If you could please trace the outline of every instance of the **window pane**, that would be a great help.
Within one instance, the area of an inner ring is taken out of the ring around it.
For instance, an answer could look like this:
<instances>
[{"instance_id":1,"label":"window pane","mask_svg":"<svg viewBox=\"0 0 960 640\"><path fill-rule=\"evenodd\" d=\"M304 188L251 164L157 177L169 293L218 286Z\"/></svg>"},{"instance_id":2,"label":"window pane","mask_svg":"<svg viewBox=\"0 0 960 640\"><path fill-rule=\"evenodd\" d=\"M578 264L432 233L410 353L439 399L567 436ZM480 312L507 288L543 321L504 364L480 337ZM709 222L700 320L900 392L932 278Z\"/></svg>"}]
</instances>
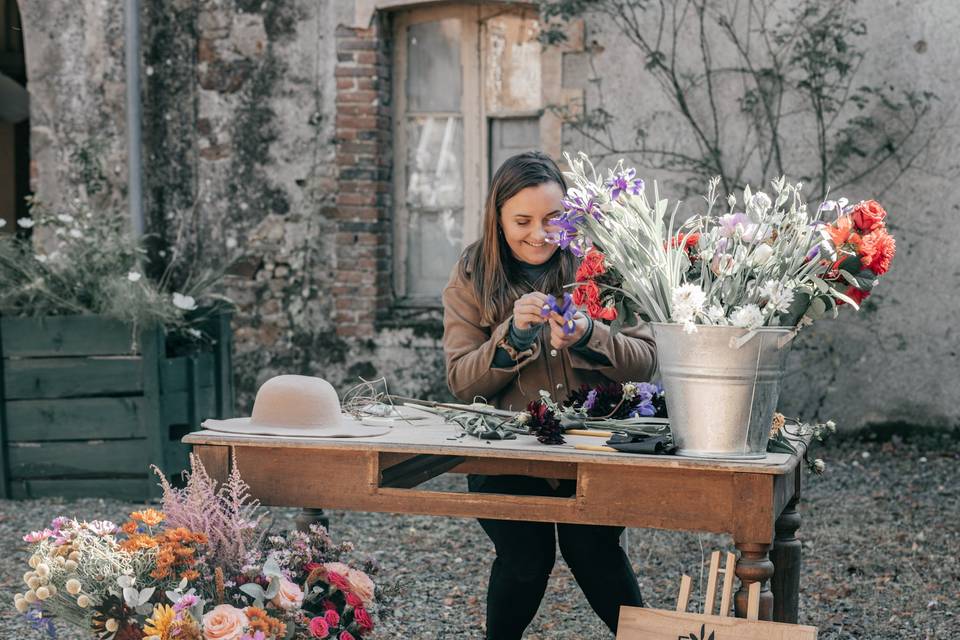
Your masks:
<instances>
[{"instance_id":1,"label":"window pane","mask_svg":"<svg viewBox=\"0 0 960 640\"><path fill-rule=\"evenodd\" d=\"M455 18L409 25L407 32L407 68L406 79L407 111L436 111L459 112L462 87L460 55L461 23Z\"/></svg>"},{"instance_id":2,"label":"window pane","mask_svg":"<svg viewBox=\"0 0 960 640\"><path fill-rule=\"evenodd\" d=\"M490 169L489 173L491 180L495 172L506 159L515 154L527 151L538 150L540 146L539 125L539 118L532 117L526 118L490 119Z\"/></svg>"},{"instance_id":3,"label":"window pane","mask_svg":"<svg viewBox=\"0 0 960 640\"><path fill-rule=\"evenodd\" d=\"M451 270L462 250L463 226L463 209L446 209L439 211L411 211L408 250L407 283L407 295L418 298L439 298Z\"/></svg>"},{"instance_id":4,"label":"window pane","mask_svg":"<svg viewBox=\"0 0 960 640\"><path fill-rule=\"evenodd\" d=\"M411 212L416 209L444 209L448 208L463 209L463 138L462 121L455 117L416 116L407 120L407 174L408 178L406 198L407 209Z\"/></svg>"}]
</instances>

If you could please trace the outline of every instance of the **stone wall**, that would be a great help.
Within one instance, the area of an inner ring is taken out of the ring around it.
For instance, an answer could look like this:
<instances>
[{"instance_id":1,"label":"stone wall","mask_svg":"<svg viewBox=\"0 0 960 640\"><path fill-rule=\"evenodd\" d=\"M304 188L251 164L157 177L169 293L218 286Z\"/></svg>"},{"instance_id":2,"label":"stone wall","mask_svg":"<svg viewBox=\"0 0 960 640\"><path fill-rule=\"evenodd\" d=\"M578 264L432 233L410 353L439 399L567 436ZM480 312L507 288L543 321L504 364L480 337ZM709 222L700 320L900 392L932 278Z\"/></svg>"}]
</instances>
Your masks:
<instances>
[{"instance_id":1,"label":"stone wall","mask_svg":"<svg viewBox=\"0 0 960 640\"><path fill-rule=\"evenodd\" d=\"M288 372L324 376L342 392L359 379L385 376L395 392L428 397L446 396L440 340L443 331L438 310L393 308L390 296L392 173L389 19L381 15L371 25L356 25L354 1L143 0L144 143L146 203L151 228L170 240L180 232L193 239L190 258L214 266L232 263L228 294L236 299L236 373L242 411L248 410L257 386L273 374ZM854 199L882 193L900 249L892 271L859 316L821 322L802 334L794 348L783 407L793 415L836 419L844 428L897 421L920 425L957 425L960 364L952 322L956 306L949 294L960 280L956 255L945 248L958 229L956 170L951 149L958 135L950 111L957 89L951 81L960 56L951 36L960 21L960 10L946 0L928 0L912 5L886 0L867 16L873 44L862 72L865 82L895 81L934 89L940 96L941 135L914 172L893 185L868 181L845 190ZM73 198L91 199L98 207L126 208L122 2L22 2L32 107L32 146L35 186L41 198L54 204ZM563 60L564 86L586 88L588 107L601 86L620 135L629 136L637 117L663 108L641 65L625 64L621 56L629 49L610 22L587 21L587 40L601 44L590 53L566 53ZM568 150L590 146L568 131L563 142ZM591 82L592 69L599 70L601 83Z\"/></svg>"}]
</instances>

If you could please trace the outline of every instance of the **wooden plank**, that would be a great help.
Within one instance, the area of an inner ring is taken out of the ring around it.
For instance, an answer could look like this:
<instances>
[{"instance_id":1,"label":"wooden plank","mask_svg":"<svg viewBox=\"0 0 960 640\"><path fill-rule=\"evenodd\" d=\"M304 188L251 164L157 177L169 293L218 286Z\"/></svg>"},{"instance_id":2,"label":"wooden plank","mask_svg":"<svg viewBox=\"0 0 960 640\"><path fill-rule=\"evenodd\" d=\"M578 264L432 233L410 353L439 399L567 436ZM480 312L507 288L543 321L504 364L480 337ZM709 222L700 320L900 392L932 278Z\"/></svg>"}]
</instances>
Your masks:
<instances>
[{"instance_id":1,"label":"wooden plank","mask_svg":"<svg viewBox=\"0 0 960 640\"><path fill-rule=\"evenodd\" d=\"M749 621L744 619L624 606L620 610L617 640L676 640L680 638L701 638L706 639L712 637L716 640L816 640L818 631L815 627L794 625L773 622Z\"/></svg>"},{"instance_id":2,"label":"wooden plank","mask_svg":"<svg viewBox=\"0 0 960 640\"><path fill-rule=\"evenodd\" d=\"M11 499L25 499L56 496L68 499L98 497L134 501L141 501L147 498L149 491L149 485L153 483L152 478L144 477L140 478L80 478L58 479L24 479L14 480L11 484Z\"/></svg>"},{"instance_id":3,"label":"wooden plank","mask_svg":"<svg viewBox=\"0 0 960 640\"><path fill-rule=\"evenodd\" d=\"M165 463L166 443L169 437L169 426L161 421L161 365L168 361L165 356L165 337L162 327L155 325L146 328L141 332L140 341L143 358L142 377L144 412L147 417L146 423L147 439L144 443L149 462L163 469ZM155 498L161 494L160 486L150 485L150 495Z\"/></svg>"},{"instance_id":4,"label":"wooden plank","mask_svg":"<svg viewBox=\"0 0 960 640\"><path fill-rule=\"evenodd\" d=\"M5 359L4 393L7 400L129 395L137 394L142 391L142 362L140 357L80 357L71 358Z\"/></svg>"},{"instance_id":5,"label":"wooden plank","mask_svg":"<svg viewBox=\"0 0 960 640\"><path fill-rule=\"evenodd\" d=\"M704 603L703 614L712 615L716 596L716 591L719 572L720 551L713 551L711 555L706 594Z\"/></svg>"},{"instance_id":6,"label":"wooden plank","mask_svg":"<svg viewBox=\"0 0 960 640\"><path fill-rule=\"evenodd\" d=\"M76 442L9 443L8 448L11 479L22 478L52 478L66 476L91 476L100 475L118 476L129 475L134 476L146 474L149 463L163 463L151 456L145 439L103 440Z\"/></svg>"},{"instance_id":7,"label":"wooden plank","mask_svg":"<svg viewBox=\"0 0 960 640\"><path fill-rule=\"evenodd\" d=\"M647 455L624 453L596 453L574 450L575 443L595 444L597 439L584 436L570 436L564 445L544 446L531 437L520 436L514 440L495 441L464 437L459 426L438 421L424 420L411 425L398 420L389 433L380 436L356 438L310 438L283 436L260 436L211 431L201 431L190 435L186 441L191 444L229 445L242 445L246 447L262 447L307 448L317 450L349 450L361 452L391 452L415 454L459 455L491 458L602 464L614 467L638 466L700 470L718 470L773 475L786 474L797 466L799 458L786 454L768 454L766 458L756 462L728 461L661 455Z\"/></svg>"},{"instance_id":8,"label":"wooden plank","mask_svg":"<svg viewBox=\"0 0 960 640\"><path fill-rule=\"evenodd\" d=\"M181 356L172 358L166 358L161 355L161 359L158 365L159 369L159 381L161 394L169 394L188 391L188 363L189 357L185 356Z\"/></svg>"},{"instance_id":9,"label":"wooden plank","mask_svg":"<svg viewBox=\"0 0 960 640\"><path fill-rule=\"evenodd\" d=\"M224 446L195 446L192 453L199 458L207 473L210 477L221 483L225 481L231 469L231 448ZM262 501L264 499L258 494L252 494ZM247 481L246 475L243 480Z\"/></svg>"},{"instance_id":10,"label":"wooden plank","mask_svg":"<svg viewBox=\"0 0 960 640\"><path fill-rule=\"evenodd\" d=\"M102 439L146 438L142 397L101 397L90 398L9 401L6 408L8 426L7 439L11 441L84 440Z\"/></svg>"},{"instance_id":11,"label":"wooden plank","mask_svg":"<svg viewBox=\"0 0 960 640\"><path fill-rule=\"evenodd\" d=\"M5 374L5 362L3 358L3 326L2 322L3 318L0 318L0 498L10 498L10 489L8 481L9 471L6 428L6 413L5 386L4 382Z\"/></svg>"},{"instance_id":12,"label":"wooden plank","mask_svg":"<svg viewBox=\"0 0 960 640\"><path fill-rule=\"evenodd\" d=\"M726 555L726 561L724 569L724 577L719 616L728 616L730 611L735 572L736 560L736 554L729 551Z\"/></svg>"},{"instance_id":13,"label":"wooden plank","mask_svg":"<svg viewBox=\"0 0 960 640\"><path fill-rule=\"evenodd\" d=\"M93 315L71 315L36 318L4 317L0 319L2 327L2 351L5 357L53 357L107 355L131 355L134 337L130 326L120 321Z\"/></svg>"},{"instance_id":14,"label":"wooden plank","mask_svg":"<svg viewBox=\"0 0 960 640\"><path fill-rule=\"evenodd\" d=\"M685 612L689 603L692 586L692 578L688 575L683 575L681 579L681 583L676 606L676 612Z\"/></svg>"},{"instance_id":15,"label":"wooden plank","mask_svg":"<svg viewBox=\"0 0 960 640\"><path fill-rule=\"evenodd\" d=\"M221 419L235 416L235 407L232 355L233 347L233 338L231 326L232 313L227 310L210 319L208 333L214 337L214 376L216 392L216 407L214 415Z\"/></svg>"},{"instance_id":16,"label":"wooden plank","mask_svg":"<svg viewBox=\"0 0 960 640\"><path fill-rule=\"evenodd\" d=\"M423 454L388 467L381 466L379 486L394 488L409 488L417 486L445 472L462 463L464 458L455 456L436 456Z\"/></svg>"},{"instance_id":17,"label":"wooden plank","mask_svg":"<svg viewBox=\"0 0 960 640\"><path fill-rule=\"evenodd\" d=\"M480 458L467 458L463 463L450 471L451 473L466 474L499 475L519 475L555 479L577 479L577 467L576 463L512 459ZM381 453L381 464L385 455L410 457L411 454Z\"/></svg>"}]
</instances>

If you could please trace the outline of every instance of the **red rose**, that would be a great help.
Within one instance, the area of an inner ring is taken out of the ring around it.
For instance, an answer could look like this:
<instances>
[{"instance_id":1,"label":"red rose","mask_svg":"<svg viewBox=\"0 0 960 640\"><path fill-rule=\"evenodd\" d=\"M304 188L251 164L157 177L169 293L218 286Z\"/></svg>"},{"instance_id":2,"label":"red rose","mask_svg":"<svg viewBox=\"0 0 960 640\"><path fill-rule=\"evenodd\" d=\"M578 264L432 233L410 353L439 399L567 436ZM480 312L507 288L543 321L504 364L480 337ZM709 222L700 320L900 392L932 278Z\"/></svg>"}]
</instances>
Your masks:
<instances>
[{"instance_id":1,"label":"red rose","mask_svg":"<svg viewBox=\"0 0 960 640\"><path fill-rule=\"evenodd\" d=\"M611 321L617 318L617 312L615 308L602 306L598 302L592 301L587 303L587 311L590 317L596 320L606 320Z\"/></svg>"},{"instance_id":2,"label":"red rose","mask_svg":"<svg viewBox=\"0 0 960 640\"><path fill-rule=\"evenodd\" d=\"M346 577L339 573L329 570L325 579L328 584L344 592L350 592L350 584Z\"/></svg>"},{"instance_id":3,"label":"red rose","mask_svg":"<svg viewBox=\"0 0 960 640\"><path fill-rule=\"evenodd\" d=\"M336 627L339 623L340 617L337 611L333 609L327 609L324 615L324 619L330 627Z\"/></svg>"},{"instance_id":4,"label":"red rose","mask_svg":"<svg viewBox=\"0 0 960 640\"><path fill-rule=\"evenodd\" d=\"M892 260L896 252L895 240L883 226L864 236L860 247L862 264L878 275L882 275L888 271Z\"/></svg>"},{"instance_id":5,"label":"red rose","mask_svg":"<svg viewBox=\"0 0 960 640\"><path fill-rule=\"evenodd\" d=\"M354 619L363 631L369 631L374 628L374 624L366 609L362 607L354 609Z\"/></svg>"},{"instance_id":6,"label":"red rose","mask_svg":"<svg viewBox=\"0 0 960 640\"><path fill-rule=\"evenodd\" d=\"M348 605L355 608L363 606L363 602L359 597L352 593L348 593L346 596L346 601Z\"/></svg>"},{"instance_id":7,"label":"red rose","mask_svg":"<svg viewBox=\"0 0 960 640\"><path fill-rule=\"evenodd\" d=\"M579 282L583 282L606 272L604 261L606 256L592 247L587 253L577 270L575 279Z\"/></svg>"},{"instance_id":8,"label":"red rose","mask_svg":"<svg viewBox=\"0 0 960 640\"><path fill-rule=\"evenodd\" d=\"M852 214L853 222L857 228L866 233L873 231L878 228L884 226L884 220L887 214L880 204L872 199L867 201L863 201L854 206Z\"/></svg>"},{"instance_id":9,"label":"red rose","mask_svg":"<svg viewBox=\"0 0 960 640\"><path fill-rule=\"evenodd\" d=\"M596 282L589 280L584 284L579 286L573 291L572 300L575 305L580 306L593 302L598 304L600 295L600 290Z\"/></svg>"},{"instance_id":10,"label":"red rose","mask_svg":"<svg viewBox=\"0 0 960 640\"><path fill-rule=\"evenodd\" d=\"M355 640L354 636L347 631L342 631L339 636L339 640Z\"/></svg>"},{"instance_id":11,"label":"red rose","mask_svg":"<svg viewBox=\"0 0 960 640\"><path fill-rule=\"evenodd\" d=\"M683 248L688 255L697 245L700 238L700 234L696 232L690 233L678 232L676 236L670 240L670 246L674 248L680 247L682 242Z\"/></svg>"},{"instance_id":12,"label":"red rose","mask_svg":"<svg viewBox=\"0 0 960 640\"><path fill-rule=\"evenodd\" d=\"M616 319L618 314L615 307L606 306L602 308L599 314L599 319L603 320L612 321Z\"/></svg>"}]
</instances>

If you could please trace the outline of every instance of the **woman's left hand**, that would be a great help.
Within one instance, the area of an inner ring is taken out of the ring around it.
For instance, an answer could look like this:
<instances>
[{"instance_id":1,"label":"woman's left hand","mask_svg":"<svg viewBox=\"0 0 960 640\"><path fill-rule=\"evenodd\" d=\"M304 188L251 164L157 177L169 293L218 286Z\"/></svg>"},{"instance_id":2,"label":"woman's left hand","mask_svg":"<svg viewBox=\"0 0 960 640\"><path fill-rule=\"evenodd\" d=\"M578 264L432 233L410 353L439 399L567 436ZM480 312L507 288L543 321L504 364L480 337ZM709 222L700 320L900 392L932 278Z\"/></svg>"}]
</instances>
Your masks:
<instances>
[{"instance_id":1,"label":"woman's left hand","mask_svg":"<svg viewBox=\"0 0 960 640\"><path fill-rule=\"evenodd\" d=\"M552 312L549 318L550 328L550 339L551 347L556 350L565 349L579 341L583 336L589 326L588 318L581 312L577 311L573 318L575 326L573 332L568 335L563 332L563 317L556 312Z\"/></svg>"}]
</instances>

